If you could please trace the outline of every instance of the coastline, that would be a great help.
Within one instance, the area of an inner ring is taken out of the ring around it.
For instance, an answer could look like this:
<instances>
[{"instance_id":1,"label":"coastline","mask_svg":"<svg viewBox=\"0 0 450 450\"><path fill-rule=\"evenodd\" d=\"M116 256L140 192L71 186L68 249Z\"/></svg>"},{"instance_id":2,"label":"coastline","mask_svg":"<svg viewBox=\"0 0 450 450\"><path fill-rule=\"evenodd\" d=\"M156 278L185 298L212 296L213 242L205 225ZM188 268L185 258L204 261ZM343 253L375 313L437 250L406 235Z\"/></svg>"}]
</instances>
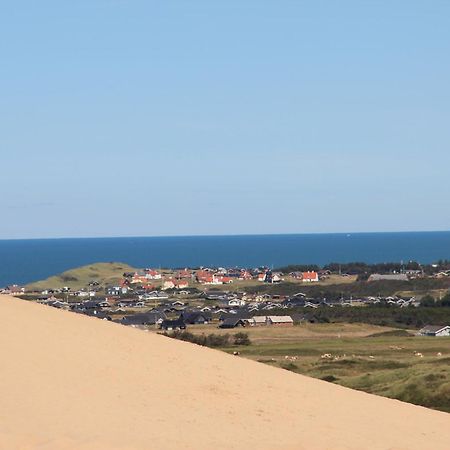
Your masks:
<instances>
[{"instance_id":1,"label":"coastline","mask_svg":"<svg viewBox=\"0 0 450 450\"><path fill-rule=\"evenodd\" d=\"M121 261L136 267L196 267L200 266L253 267L264 265L270 267L278 267L290 264L325 264L333 262L343 262L359 261L367 263L416 260L421 263L430 263L440 259L450 259L450 232L438 232L376 233L338 234L267 235L164 237L41 239L37 240L0 240L0 261L3 265L0 271L0 286L12 283L26 284L77 267L97 262Z\"/></svg>"}]
</instances>

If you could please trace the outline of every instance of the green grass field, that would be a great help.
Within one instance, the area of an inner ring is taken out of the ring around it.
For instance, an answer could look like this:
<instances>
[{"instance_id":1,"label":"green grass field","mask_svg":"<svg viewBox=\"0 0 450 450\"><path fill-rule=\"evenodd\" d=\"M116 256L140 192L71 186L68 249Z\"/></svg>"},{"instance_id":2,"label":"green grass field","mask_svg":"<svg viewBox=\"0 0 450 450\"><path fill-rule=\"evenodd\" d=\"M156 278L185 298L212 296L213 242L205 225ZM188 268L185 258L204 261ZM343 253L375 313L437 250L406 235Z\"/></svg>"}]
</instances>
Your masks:
<instances>
[{"instance_id":1,"label":"green grass field","mask_svg":"<svg viewBox=\"0 0 450 450\"><path fill-rule=\"evenodd\" d=\"M248 346L238 348L241 356L298 373L336 383L348 387L444 411L450 412L450 338L417 337L404 330L397 330L361 324L306 324L288 328L263 327L228 330L220 330L210 325L206 326L188 327L191 333L234 333L241 331L248 333L252 343ZM227 352L236 351L236 347L221 349ZM322 358L326 354L330 354L332 358ZM416 356L414 352L421 353L424 357Z\"/></svg>"}]
</instances>

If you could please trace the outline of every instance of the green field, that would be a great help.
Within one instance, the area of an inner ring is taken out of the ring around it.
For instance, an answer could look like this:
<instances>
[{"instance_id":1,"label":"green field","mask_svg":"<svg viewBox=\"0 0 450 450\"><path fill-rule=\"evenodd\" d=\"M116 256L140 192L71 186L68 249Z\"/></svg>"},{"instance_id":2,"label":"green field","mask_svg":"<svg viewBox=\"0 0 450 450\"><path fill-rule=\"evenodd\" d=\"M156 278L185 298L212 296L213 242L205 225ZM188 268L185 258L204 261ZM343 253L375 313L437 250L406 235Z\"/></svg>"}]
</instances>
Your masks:
<instances>
[{"instance_id":1,"label":"green field","mask_svg":"<svg viewBox=\"0 0 450 450\"><path fill-rule=\"evenodd\" d=\"M336 383L348 387L444 411L450 412L450 338L417 337L404 330L395 330L361 324L308 324L287 328L262 327L228 330L219 330L210 326L189 327L189 331L195 333L234 333L241 331L248 333L252 343L248 346L221 348L227 352L239 351L241 356L298 373ZM414 352L421 353L424 357L416 356ZM328 353L332 358L323 358Z\"/></svg>"}]
</instances>

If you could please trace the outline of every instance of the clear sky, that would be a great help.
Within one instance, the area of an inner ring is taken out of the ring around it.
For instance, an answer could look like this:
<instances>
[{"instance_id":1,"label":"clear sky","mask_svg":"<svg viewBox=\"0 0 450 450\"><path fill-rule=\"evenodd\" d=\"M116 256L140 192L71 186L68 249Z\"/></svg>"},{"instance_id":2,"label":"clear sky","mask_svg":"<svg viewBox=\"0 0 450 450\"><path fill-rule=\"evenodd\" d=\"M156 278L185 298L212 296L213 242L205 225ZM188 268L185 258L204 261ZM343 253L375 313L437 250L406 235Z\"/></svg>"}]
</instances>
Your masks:
<instances>
[{"instance_id":1,"label":"clear sky","mask_svg":"<svg viewBox=\"0 0 450 450\"><path fill-rule=\"evenodd\" d=\"M440 1L192 0L56 0L24 1L0 2L0 238L107 236L441 230L450 229L450 1Z\"/></svg>"}]
</instances>

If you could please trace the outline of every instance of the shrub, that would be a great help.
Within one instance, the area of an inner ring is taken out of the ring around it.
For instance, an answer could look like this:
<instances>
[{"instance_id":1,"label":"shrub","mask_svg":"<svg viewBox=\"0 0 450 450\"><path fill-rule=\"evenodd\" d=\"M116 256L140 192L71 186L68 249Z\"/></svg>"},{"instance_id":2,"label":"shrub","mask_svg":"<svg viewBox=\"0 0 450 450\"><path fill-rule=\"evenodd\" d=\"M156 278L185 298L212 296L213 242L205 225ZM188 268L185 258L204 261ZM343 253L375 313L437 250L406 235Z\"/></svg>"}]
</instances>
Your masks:
<instances>
[{"instance_id":1,"label":"shrub","mask_svg":"<svg viewBox=\"0 0 450 450\"><path fill-rule=\"evenodd\" d=\"M281 364L281 368L283 368L283 369L295 372L297 371L298 367L297 365L291 362L287 363L283 363Z\"/></svg>"},{"instance_id":2,"label":"shrub","mask_svg":"<svg viewBox=\"0 0 450 450\"><path fill-rule=\"evenodd\" d=\"M430 295L427 295L423 297L420 302L420 306L425 307L432 307L436 306L435 298Z\"/></svg>"},{"instance_id":3,"label":"shrub","mask_svg":"<svg viewBox=\"0 0 450 450\"><path fill-rule=\"evenodd\" d=\"M234 334L234 344L237 345L242 345L246 346L251 344L251 341L247 333L244 333L241 332Z\"/></svg>"},{"instance_id":4,"label":"shrub","mask_svg":"<svg viewBox=\"0 0 450 450\"><path fill-rule=\"evenodd\" d=\"M70 275L62 275L61 278L62 281L67 282L74 282L78 281L78 278L75 277Z\"/></svg>"},{"instance_id":5,"label":"shrub","mask_svg":"<svg viewBox=\"0 0 450 450\"><path fill-rule=\"evenodd\" d=\"M203 345L210 347L220 347L229 345L230 341L230 336L227 334L223 335L215 334L210 334L206 336L205 337L205 342Z\"/></svg>"},{"instance_id":6,"label":"shrub","mask_svg":"<svg viewBox=\"0 0 450 450\"><path fill-rule=\"evenodd\" d=\"M210 347L220 347L230 345L230 335L226 334L224 335L212 334L206 335L204 334L200 335L196 335L187 331L174 331L171 333L163 333L163 335L173 338L193 343L198 345Z\"/></svg>"},{"instance_id":7,"label":"shrub","mask_svg":"<svg viewBox=\"0 0 450 450\"><path fill-rule=\"evenodd\" d=\"M323 377L320 379L328 382L334 382L338 381L338 378L334 377L336 376L331 375L327 375Z\"/></svg>"}]
</instances>

